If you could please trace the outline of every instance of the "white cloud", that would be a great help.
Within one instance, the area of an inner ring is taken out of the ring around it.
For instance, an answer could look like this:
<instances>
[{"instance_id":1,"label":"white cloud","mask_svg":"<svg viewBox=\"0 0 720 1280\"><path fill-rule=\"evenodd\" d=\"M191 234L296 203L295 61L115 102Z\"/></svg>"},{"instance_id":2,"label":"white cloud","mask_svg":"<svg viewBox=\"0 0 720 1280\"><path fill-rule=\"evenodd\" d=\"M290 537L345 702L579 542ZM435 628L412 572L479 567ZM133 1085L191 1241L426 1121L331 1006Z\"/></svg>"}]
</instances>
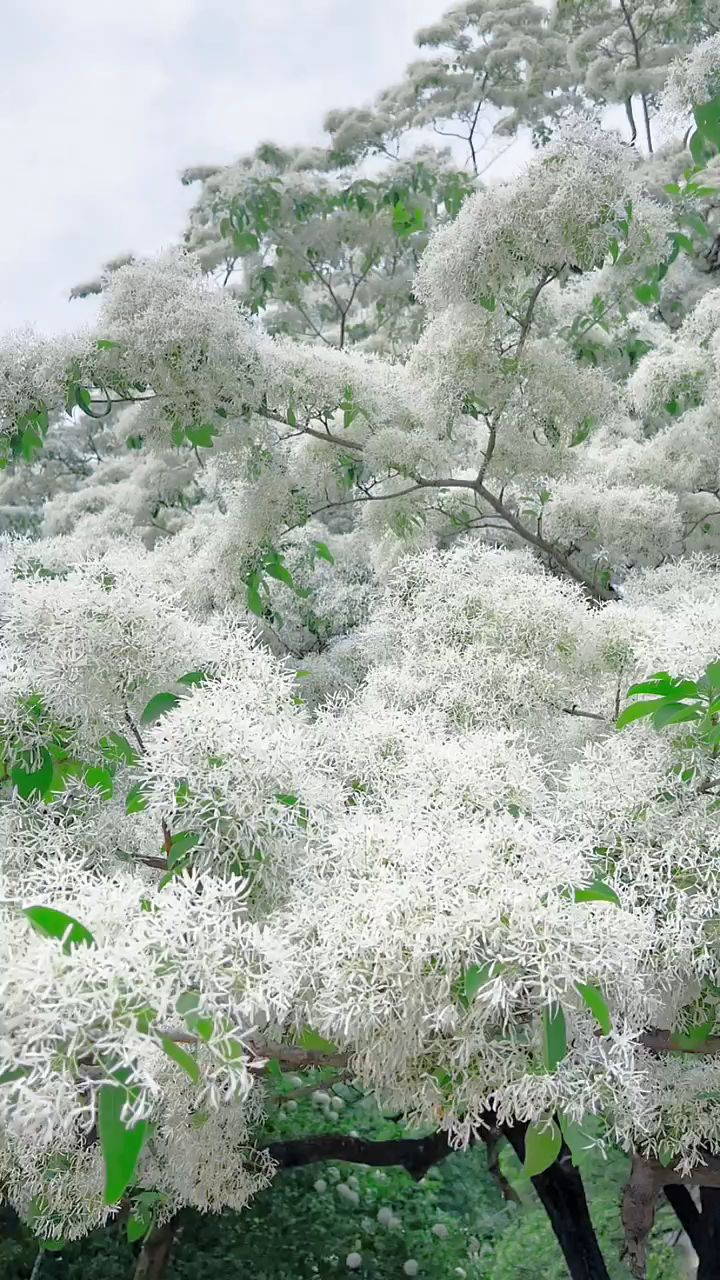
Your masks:
<instances>
[{"instance_id":1,"label":"white cloud","mask_svg":"<svg viewBox=\"0 0 720 1280\"><path fill-rule=\"evenodd\" d=\"M177 238L193 193L179 185L178 172L188 164L230 160L265 139L287 143L320 141L324 114L330 107L360 104L399 76L414 53L413 32L443 12L444 0L301 0L60 0L3 0L3 41L0 50L0 151L6 195L0 207L0 330L30 323L48 331L83 326L89 315L86 303L68 304L67 293L76 282L94 277L101 262L123 251L149 252Z\"/></svg>"}]
</instances>

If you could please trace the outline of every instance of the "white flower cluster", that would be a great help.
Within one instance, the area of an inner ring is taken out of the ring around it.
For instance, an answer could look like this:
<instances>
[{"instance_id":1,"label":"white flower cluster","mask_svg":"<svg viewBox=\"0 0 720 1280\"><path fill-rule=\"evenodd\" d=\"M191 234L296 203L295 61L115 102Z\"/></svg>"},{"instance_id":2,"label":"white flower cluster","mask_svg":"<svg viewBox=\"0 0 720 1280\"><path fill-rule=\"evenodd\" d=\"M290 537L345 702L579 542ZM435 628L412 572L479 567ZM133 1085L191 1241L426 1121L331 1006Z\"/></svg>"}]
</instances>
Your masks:
<instances>
[{"instance_id":1,"label":"white flower cluster","mask_svg":"<svg viewBox=\"0 0 720 1280\"><path fill-rule=\"evenodd\" d=\"M63 340L51 340L37 337L30 331L7 334L0 345L0 435L13 435L22 427L24 418L64 402L67 384L67 369L72 360L87 361L90 349L90 339L82 336Z\"/></svg>"},{"instance_id":2,"label":"white flower cluster","mask_svg":"<svg viewBox=\"0 0 720 1280\"><path fill-rule=\"evenodd\" d=\"M669 68L662 95L661 104L663 110L672 118L686 119L693 107L701 106L716 97L720 89L720 34L714 34L694 46L687 55L672 62Z\"/></svg>"},{"instance_id":3,"label":"white flower cluster","mask_svg":"<svg viewBox=\"0 0 720 1280\"><path fill-rule=\"evenodd\" d=\"M103 1163L94 1133L100 1091L113 1085L124 1068L129 1091L126 1123L150 1119L155 1127L153 1142L140 1157L138 1183L158 1193L163 1220L185 1203L216 1210L229 1203L238 1209L267 1180L271 1165L259 1152L249 1159L252 1131L262 1112L261 1095L247 1069L252 1052L229 1052L228 1033L237 1027L231 985L221 992L215 969L222 954L238 974L253 963L254 935L243 919L237 880L177 880L160 892L147 878L118 870L98 877L77 865L69 848L64 862L51 840L16 880L2 878L2 1027L0 1031L0 1070L21 1074L0 1093L0 1169L6 1194L41 1235L79 1237L116 1212L102 1201ZM199 1086L194 1086L163 1049L163 1037L184 1026L176 1011L177 1001L187 989L199 991L201 1006L217 1030L193 1055ZM67 948L34 932L18 907L48 901L57 909L65 909L91 931L94 943Z\"/></svg>"},{"instance_id":4,"label":"white flower cluster","mask_svg":"<svg viewBox=\"0 0 720 1280\"><path fill-rule=\"evenodd\" d=\"M481 304L499 298L510 301L539 278L559 273L566 266L589 270L601 264L613 243L625 238L636 260L661 255L672 225L662 208L640 193L640 181L626 146L618 138L598 128L577 124L566 127L545 153L532 162L521 178L477 193L464 204L455 223L435 234L421 263L417 285L419 295L432 312L465 301Z\"/></svg>"},{"instance_id":5,"label":"white flower cluster","mask_svg":"<svg viewBox=\"0 0 720 1280\"><path fill-rule=\"evenodd\" d=\"M715 752L641 723L619 734L613 726L629 685L656 670L697 677L718 654L717 553L687 555L691 526L716 519L719 386L718 303L711 291L666 340L623 314L623 342L649 332L627 388L617 364L593 368L571 355L557 329L568 267L593 271L627 246L635 271L664 261L670 216L642 192L643 168L606 131L567 128L516 182L474 195L425 252L416 285L431 318L406 362L267 334L184 253L118 266L106 291L96 345L9 344L0 358L0 415L8 433L25 414L63 406L66 387L144 401L104 430L92 462L67 425L76 480L50 499L39 481L31 537L4 537L0 549L0 1076L0 1182L43 1234L76 1236L108 1218L96 1133L100 1092L127 1071L125 1117L154 1126L137 1168L138 1185L157 1195L161 1220L182 1205L239 1207L273 1172L257 1141L264 1100L253 1043L289 1039L309 1027L349 1055L353 1076L402 1113L466 1140L490 1103L502 1117L603 1114L609 1135L627 1146L668 1142L687 1168L720 1145L717 1067L653 1058L641 1044L646 1030L685 1028L716 1014L720 975ZM501 26L498 6L473 2L423 37L432 44ZM44 905L77 921L75 941L36 933L26 911ZM312 196L317 155L290 157L286 195ZM566 1023L566 1053L543 1071L544 1027L558 1005ZM199 174L210 193L229 195L257 173ZM511 23L498 53L502 66L533 51L512 41ZM570 296L565 320L594 299L593 285ZM416 111L425 68L410 75Z\"/></svg>"},{"instance_id":6,"label":"white flower cluster","mask_svg":"<svg viewBox=\"0 0 720 1280\"><path fill-rule=\"evenodd\" d=\"M218 409L232 417L241 416L260 399L258 359L252 327L232 299L215 288L200 272L196 258L171 251L154 260L126 265L113 274L112 286L105 295L98 327L105 341L115 345L105 353L110 371L133 385L147 385L159 399L167 421L167 435L175 423L182 428L218 423Z\"/></svg>"}]
</instances>

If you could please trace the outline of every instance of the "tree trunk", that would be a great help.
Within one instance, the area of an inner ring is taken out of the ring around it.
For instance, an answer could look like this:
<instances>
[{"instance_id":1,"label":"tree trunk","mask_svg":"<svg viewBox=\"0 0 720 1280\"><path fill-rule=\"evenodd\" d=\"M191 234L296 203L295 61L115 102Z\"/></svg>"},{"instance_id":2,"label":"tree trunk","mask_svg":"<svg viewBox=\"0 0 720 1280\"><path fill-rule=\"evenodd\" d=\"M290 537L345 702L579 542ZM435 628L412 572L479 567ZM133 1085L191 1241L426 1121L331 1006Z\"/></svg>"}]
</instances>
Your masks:
<instances>
[{"instance_id":1,"label":"tree trunk","mask_svg":"<svg viewBox=\"0 0 720 1280\"><path fill-rule=\"evenodd\" d=\"M569 1148L563 1143L558 1159L548 1169L531 1180L547 1214L565 1259L572 1280L610 1280L591 1220L580 1174L572 1164ZM503 1132L521 1160L524 1160L524 1136L525 1126L505 1126Z\"/></svg>"},{"instance_id":2,"label":"tree trunk","mask_svg":"<svg viewBox=\"0 0 720 1280\"><path fill-rule=\"evenodd\" d=\"M702 1210L700 1218L702 1228L701 1239L701 1249L697 1250L699 1258L697 1280L720 1280L720 1187L701 1187L700 1193Z\"/></svg>"},{"instance_id":3,"label":"tree trunk","mask_svg":"<svg viewBox=\"0 0 720 1280\"><path fill-rule=\"evenodd\" d=\"M700 1214L688 1189L682 1186L670 1184L663 1188L665 1196L675 1213L694 1250L699 1256L702 1250L703 1234L703 1225Z\"/></svg>"},{"instance_id":4,"label":"tree trunk","mask_svg":"<svg viewBox=\"0 0 720 1280\"><path fill-rule=\"evenodd\" d=\"M137 1261L132 1280L160 1280L164 1273L168 1264L173 1244L178 1228L178 1219L174 1218L160 1227L153 1229L143 1245Z\"/></svg>"}]
</instances>

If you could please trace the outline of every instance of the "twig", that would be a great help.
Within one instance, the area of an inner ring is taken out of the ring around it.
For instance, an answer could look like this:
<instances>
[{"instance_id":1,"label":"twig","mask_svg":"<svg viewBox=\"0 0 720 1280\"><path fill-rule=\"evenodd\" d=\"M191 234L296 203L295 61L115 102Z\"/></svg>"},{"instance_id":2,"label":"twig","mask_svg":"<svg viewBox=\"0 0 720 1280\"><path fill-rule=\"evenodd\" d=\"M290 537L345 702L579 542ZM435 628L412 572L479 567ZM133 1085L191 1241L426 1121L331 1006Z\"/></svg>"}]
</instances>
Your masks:
<instances>
[{"instance_id":1,"label":"twig","mask_svg":"<svg viewBox=\"0 0 720 1280\"><path fill-rule=\"evenodd\" d=\"M607 717L601 714L583 710L574 705L569 708L562 708L563 713L572 716L586 718L605 723L609 723Z\"/></svg>"}]
</instances>

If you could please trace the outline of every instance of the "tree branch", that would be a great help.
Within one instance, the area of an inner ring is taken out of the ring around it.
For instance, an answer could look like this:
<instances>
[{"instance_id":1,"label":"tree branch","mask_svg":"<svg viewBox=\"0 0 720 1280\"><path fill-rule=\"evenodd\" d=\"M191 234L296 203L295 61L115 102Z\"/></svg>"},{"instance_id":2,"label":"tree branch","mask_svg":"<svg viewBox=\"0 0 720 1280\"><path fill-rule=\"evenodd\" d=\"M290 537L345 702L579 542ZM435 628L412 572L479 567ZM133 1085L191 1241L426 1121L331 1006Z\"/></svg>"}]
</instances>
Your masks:
<instances>
[{"instance_id":1,"label":"tree branch","mask_svg":"<svg viewBox=\"0 0 720 1280\"><path fill-rule=\"evenodd\" d=\"M605 723L609 723L608 717L599 713L583 710L574 705L569 708L562 708L563 713L571 716L589 719Z\"/></svg>"},{"instance_id":2,"label":"tree branch","mask_svg":"<svg viewBox=\"0 0 720 1280\"><path fill-rule=\"evenodd\" d=\"M154 1228L142 1246L133 1275L133 1280L159 1280L166 1270L175 1238L181 1232L180 1215L177 1216L159 1227Z\"/></svg>"},{"instance_id":3,"label":"tree branch","mask_svg":"<svg viewBox=\"0 0 720 1280\"><path fill-rule=\"evenodd\" d=\"M654 1053L669 1053L673 1052L712 1055L720 1053L720 1037L710 1036L703 1041L695 1045L688 1045L681 1037L675 1036L669 1031L651 1029L640 1036L640 1043Z\"/></svg>"},{"instance_id":4,"label":"tree branch","mask_svg":"<svg viewBox=\"0 0 720 1280\"><path fill-rule=\"evenodd\" d=\"M430 1167L446 1158L453 1151L448 1132L439 1131L426 1137L414 1139L393 1139L385 1141L373 1141L342 1134L325 1134L268 1143L263 1149L283 1168L292 1168L326 1160L334 1160L351 1163L360 1163L376 1167L402 1166L416 1180L422 1179Z\"/></svg>"},{"instance_id":5,"label":"tree branch","mask_svg":"<svg viewBox=\"0 0 720 1280\"><path fill-rule=\"evenodd\" d=\"M668 1184L662 1188L665 1196L699 1257L702 1250L703 1232L701 1221L701 1216L687 1188L674 1184Z\"/></svg>"},{"instance_id":6,"label":"tree branch","mask_svg":"<svg viewBox=\"0 0 720 1280\"><path fill-rule=\"evenodd\" d=\"M548 542L544 537L529 530L522 523L482 482L474 486L478 493L510 526L520 537L541 552L551 564L555 564L582 587L591 598L597 601L604 602L616 599L615 593L612 589L603 587L591 581L553 544Z\"/></svg>"},{"instance_id":7,"label":"tree branch","mask_svg":"<svg viewBox=\"0 0 720 1280\"><path fill-rule=\"evenodd\" d=\"M564 1256L572 1280L610 1280L591 1220L580 1173L573 1165L569 1150L563 1142L558 1158L547 1170L530 1179L544 1207ZM504 1125L502 1130L521 1161L525 1155L525 1124Z\"/></svg>"}]
</instances>

